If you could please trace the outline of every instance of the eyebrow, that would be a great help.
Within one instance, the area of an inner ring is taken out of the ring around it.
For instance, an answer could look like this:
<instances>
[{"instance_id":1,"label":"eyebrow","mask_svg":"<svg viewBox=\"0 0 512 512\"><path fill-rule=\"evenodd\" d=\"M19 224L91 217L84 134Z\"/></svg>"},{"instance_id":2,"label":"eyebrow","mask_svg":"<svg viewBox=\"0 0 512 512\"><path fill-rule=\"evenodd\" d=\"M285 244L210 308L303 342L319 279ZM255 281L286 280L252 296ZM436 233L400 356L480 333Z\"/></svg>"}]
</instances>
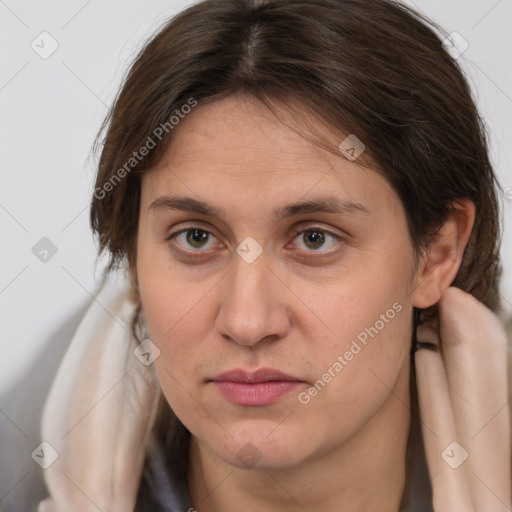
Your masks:
<instances>
[{"instance_id":1,"label":"eyebrow","mask_svg":"<svg viewBox=\"0 0 512 512\"><path fill-rule=\"evenodd\" d=\"M347 200L341 199L335 196L328 196L286 205L285 205L274 210L275 217L279 220L289 217L302 214L319 213L325 213L338 214L350 216L368 216L370 213L364 205ZM173 210L189 212L203 215L221 218L224 214L224 210L215 207L203 201L188 197L180 196L169 196L165 195L156 199L149 206L148 211L157 210Z\"/></svg>"}]
</instances>

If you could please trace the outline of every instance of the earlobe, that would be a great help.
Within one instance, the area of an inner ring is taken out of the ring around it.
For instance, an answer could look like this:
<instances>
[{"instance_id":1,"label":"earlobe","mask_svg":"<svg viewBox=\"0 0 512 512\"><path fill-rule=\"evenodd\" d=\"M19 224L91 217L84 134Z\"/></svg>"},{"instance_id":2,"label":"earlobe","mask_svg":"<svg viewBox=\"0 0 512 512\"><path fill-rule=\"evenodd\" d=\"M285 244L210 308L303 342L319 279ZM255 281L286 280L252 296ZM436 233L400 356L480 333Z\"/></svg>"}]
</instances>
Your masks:
<instances>
[{"instance_id":1,"label":"earlobe","mask_svg":"<svg viewBox=\"0 0 512 512\"><path fill-rule=\"evenodd\" d=\"M471 201L465 199L452 203L453 210L425 250L417 270L413 294L413 306L423 309L431 306L438 302L446 289L452 284L459 270L464 252L474 224L475 206Z\"/></svg>"}]
</instances>

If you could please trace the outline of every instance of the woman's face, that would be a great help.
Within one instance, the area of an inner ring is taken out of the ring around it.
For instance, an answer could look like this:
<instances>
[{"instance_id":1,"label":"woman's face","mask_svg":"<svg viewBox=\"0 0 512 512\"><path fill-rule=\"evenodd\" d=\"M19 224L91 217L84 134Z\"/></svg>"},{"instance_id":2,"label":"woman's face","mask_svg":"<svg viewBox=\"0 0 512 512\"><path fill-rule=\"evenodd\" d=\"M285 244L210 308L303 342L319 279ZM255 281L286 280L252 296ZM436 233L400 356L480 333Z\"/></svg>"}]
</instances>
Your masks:
<instances>
[{"instance_id":1,"label":"woman's face","mask_svg":"<svg viewBox=\"0 0 512 512\"><path fill-rule=\"evenodd\" d=\"M366 425L394 396L398 382L407 382L412 321L413 255L404 210L396 193L379 174L341 156L326 152L277 121L267 109L248 99L231 97L194 108L174 129L173 142L162 162L143 177L137 251L137 268L141 297L151 339L161 352L155 363L162 390L170 406L200 444L225 462L240 467L285 468L318 457L340 446ZM345 138L316 125L325 138L337 146Z\"/></svg>"}]
</instances>

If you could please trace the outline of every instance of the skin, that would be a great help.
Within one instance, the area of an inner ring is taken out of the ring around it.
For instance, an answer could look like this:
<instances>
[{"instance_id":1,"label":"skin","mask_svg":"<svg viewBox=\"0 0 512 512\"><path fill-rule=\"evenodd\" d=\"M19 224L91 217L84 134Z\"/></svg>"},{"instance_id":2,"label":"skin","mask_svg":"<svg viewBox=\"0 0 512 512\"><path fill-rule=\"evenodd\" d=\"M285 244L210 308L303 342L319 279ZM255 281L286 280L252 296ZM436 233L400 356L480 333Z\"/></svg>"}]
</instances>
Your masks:
<instances>
[{"instance_id":1,"label":"skin","mask_svg":"<svg viewBox=\"0 0 512 512\"><path fill-rule=\"evenodd\" d=\"M233 96L197 107L174 129L172 142L161 162L142 178L137 257L139 288L151 340L162 350L155 364L162 391L173 410L191 433L189 489L192 505L200 512L237 510L398 511L405 481L405 453L410 422L409 361L413 306L424 308L438 302L456 274L473 223L474 208L466 201L446 223L416 267L402 203L390 185L376 172L315 146L280 122L267 109L248 97ZM269 407L245 407L229 402L208 379L232 368L252 369L273 367L300 379L300 386ZM299 394L308 391L349 348L360 333L377 323L395 303L402 308L307 404L299 402ZM362 205L367 211L355 213L308 212L276 220L274 208L330 195ZM201 200L222 211L219 216L150 206L157 198L173 195ZM235 251L248 235L258 243L263 252L250 264ZM168 236L193 227L211 234L196 246L183 234L168 240ZM336 147L346 136L317 123L316 129ZM324 235L324 244L315 245L304 231L315 227ZM248 451L253 458L249 468L239 455Z\"/></svg>"}]
</instances>

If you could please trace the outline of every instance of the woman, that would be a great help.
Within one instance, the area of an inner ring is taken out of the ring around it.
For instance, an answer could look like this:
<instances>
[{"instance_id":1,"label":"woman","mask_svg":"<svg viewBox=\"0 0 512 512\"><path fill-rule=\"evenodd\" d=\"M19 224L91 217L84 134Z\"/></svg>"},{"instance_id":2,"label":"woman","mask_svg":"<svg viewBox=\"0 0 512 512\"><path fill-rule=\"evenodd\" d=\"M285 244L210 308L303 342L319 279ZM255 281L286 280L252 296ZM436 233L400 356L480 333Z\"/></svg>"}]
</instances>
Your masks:
<instances>
[{"instance_id":1,"label":"woman","mask_svg":"<svg viewBox=\"0 0 512 512\"><path fill-rule=\"evenodd\" d=\"M78 334L56 380L45 411L43 436L57 455L45 474L51 496L39 510L197 510L201 512L233 510L365 510L510 511L510 429L506 378L506 334L493 312L499 311L499 230L496 181L489 161L485 132L466 81L432 22L400 4L386 0L207 0L188 8L169 22L139 53L106 121L90 219L101 249L111 253L110 270L126 266L130 289L105 290L97 298L113 319L108 322L96 310ZM120 335L126 318L132 318L132 336ZM429 473L422 476L423 444Z\"/></svg>"}]
</instances>

